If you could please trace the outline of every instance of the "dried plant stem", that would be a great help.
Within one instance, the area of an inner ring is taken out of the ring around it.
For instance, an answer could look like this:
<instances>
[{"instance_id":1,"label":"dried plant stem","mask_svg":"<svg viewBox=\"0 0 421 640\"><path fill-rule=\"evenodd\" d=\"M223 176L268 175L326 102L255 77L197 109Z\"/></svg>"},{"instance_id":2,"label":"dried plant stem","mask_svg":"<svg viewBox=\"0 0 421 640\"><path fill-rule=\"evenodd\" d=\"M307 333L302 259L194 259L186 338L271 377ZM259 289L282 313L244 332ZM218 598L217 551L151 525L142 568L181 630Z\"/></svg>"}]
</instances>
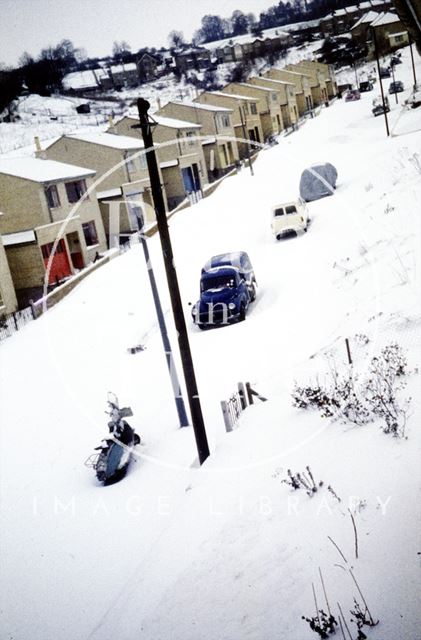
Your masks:
<instances>
[{"instance_id":1,"label":"dried plant stem","mask_svg":"<svg viewBox=\"0 0 421 640\"><path fill-rule=\"evenodd\" d=\"M319 626L320 626L320 622L318 606L317 601L316 594L313 582L312 584L312 587L314 600L316 612L316 616L318 621Z\"/></svg>"},{"instance_id":2,"label":"dried plant stem","mask_svg":"<svg viewBox=\"0 0 421 640\"><path fill-rule=\"evenodd\" d=\"M357 531L354 517L350 509L348 507L348 510L350 514L353 526L354 531L355 545L355 554L357 560L358 558L358 542Z\"/></svg>"},{"instance_id":3,"label":"dried plant stem","mask_svg":"<svg viewBox=\"0 0 421 640\"><path fill-rule=\"evenodd\" d=\"M339 614L338 618L343 640L346 640L346 638L345 636L343 627L342 622L341 616Z\"/></svg>"},{"instance_id":4,"label":"dried plant stem","mask_svg":"<svg viewBox=\"0 0 421 640\"><path fill-rule=\"evenodd\" d=\"M347 564L347 561L344 555L339 547L333 539L329 536L327 536L328 538L337 549L344 560Z\"/></svg>"},{"instance_id":5,"label":"dried plant stem","mask_svg":"<svg viewBox=\"0 0 421 640\"><path fill-rule=\"evenodd\" d=\"M347 624L346 621L346 620L339 602L337 604L344 623L346 629L349 636L350 640L353 640Z\"/></svg>"},{"instance_id":6,"label":"dried plant stem","mask_svg":"<svg viewBox=\"0 0 421 640\"><path fill-rule=\"evenodd\" d=\"M351 569L349 569L349 572L356 586L364 604L366 608L366 610L370 618L370 622L372 626L375 626L374 620L369 609L366 601L364 597L357 581Z\"/></svg>"},{"instance_id":7,"label":"dried plant stem","mask_svg":"<svg viewBox=\"0 0 421 640\"><path fill-rule=\"evenodd\" d=\"M327 607L329 615L332 616L331 611L328 600L324 582L322 574L320 567L319 568L319 573L322 586L324 594Z\"/></svg>"}]
</instances>

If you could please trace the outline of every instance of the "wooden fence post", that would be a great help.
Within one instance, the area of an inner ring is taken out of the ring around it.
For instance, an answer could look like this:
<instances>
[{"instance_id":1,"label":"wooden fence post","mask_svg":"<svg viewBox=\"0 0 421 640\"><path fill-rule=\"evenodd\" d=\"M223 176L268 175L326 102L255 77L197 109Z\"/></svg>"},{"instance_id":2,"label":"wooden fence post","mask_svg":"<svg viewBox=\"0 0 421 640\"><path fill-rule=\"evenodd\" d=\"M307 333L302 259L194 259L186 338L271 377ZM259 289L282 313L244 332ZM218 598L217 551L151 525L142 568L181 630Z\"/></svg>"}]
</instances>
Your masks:
<instances>
[{"instance_id":1,"label":"wooden fence post","mask_svg":"<svg viewBox=\"0 0 421 640\"><path fill-rule=\"evenodd\" d=\"M244 385L243 383L239 382L238 385L238 391L240 399L242 410L244 410L247 406L247 400Z\"/></svg>"},{"instance_id":2,"label":"wooden fence post","mask_svg":"<svg viewBox=\"0 0 421 640\"><path fill-rule=\"evenodd\" d=\"M231 432L233 429L231 420L228 409L227 402L225 401L221 401L221 406L223 414L225 426L227 432Z\"/></svg>"},{"instance_id":3,"label":"wooden fence post","mask_svg":"<svg viewBox=\"0 0 421 640\"><path fill-rule=\"evenodd\" d=\"M348 360L348 362L351 366L352 364L352 360L350 348L349 341L347 337L345 340L347 352Z\"/></svg>"},{"instance_id":4,"label":"wooden fence post","mask_svg":"<svg viewBox=\"0 0 421 640\"><path fill-rule=\"evenodd\" d=\"M246 388L248 401L249 405L253 405L254 401L253 400L253 396L250 384L249 382L246 382Z\"/></svg>"}]
</instances>

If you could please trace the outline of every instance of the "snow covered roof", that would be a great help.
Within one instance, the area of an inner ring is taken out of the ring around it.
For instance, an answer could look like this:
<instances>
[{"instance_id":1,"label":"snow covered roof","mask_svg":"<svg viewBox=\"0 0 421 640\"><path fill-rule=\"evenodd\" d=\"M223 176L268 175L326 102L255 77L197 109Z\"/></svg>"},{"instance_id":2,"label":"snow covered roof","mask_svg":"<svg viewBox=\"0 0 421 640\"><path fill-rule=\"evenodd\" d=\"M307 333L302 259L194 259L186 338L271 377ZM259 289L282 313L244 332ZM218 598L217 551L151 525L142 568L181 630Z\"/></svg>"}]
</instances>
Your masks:
<instances>
[{"instance_id":1,"label":"snow covered roof","mask_svg":"<svg viewBox=\"0 0 421 640\"><path fill-rule=\"evenodd\" d=\"M265 87L263 87L248 83L240 83L240 85L246 87L256 90L261 91L272 92L275 90Z\"/></svg>"},{"instance_id":2,"label":"snow covered roof","mask_svg":"<svg viewBox=\"0 0 421 640\"><path fill-rule=\"evenodd\" d=\"M45 160L40 158L26 157L13 158L11 157L0 157L0 173L9 175L41 183L45 183L82 177L95 175L96 171L74 165L64 163L53 160Z\"/></svg>"},{"instance_id":3,"label":"snow covered roof","mask_svg":"<svg viewBox=\"0 0 421 640\"><path fill-rule=\"evenodd\" d=\"M171 160L160 163L160 168L163 169L171 167L177 166L179 163L178 159L174 159L172 160Z\"/></svg>"},{"instance_id":4,"label":"snow covered roof","mask_svg":"<svg viewBox=\"0 0 421 640\"><path fill-rule=\"evenodd\" d=\"M193 128L196 129L200 129L202 125L178 119L165 117L157 114L152 114L152 118L160 125L165 127L177 129L189 129Z\"/></svg>"},{"instance_id":5,"label":"snow covered roof","mask_svg":"<svg viewBox=\"0 0 421 640\"><path fill-rule=\"evenodd\" d=\"M275 83L284 85L295 86L294 83L293 83L286 81L275 79L274 79L267 77L263 77L255 76L254 75L253 80L260 80L269 81Z\"/></svg>"},{"instance_id":6,"label":"snow covered roof","mask_svg":"<svg viewBox=\"0 0 421 640\"><path fill-rule=\"evenodd\" d=\"M256 36L252 34L245 34L243 35L225 38L220 40L207 43L203 43L203 47L213 50L222 48L226 46L231 46L249 44L258 41L263 41L268 38L273 39L279 37L284 39L289 37L289 33L278 27L262 32L262 36Z\"/></svg>"},{"instance_id":7,"label":"snow covered roof","mask_svg":"<svg viewBox=\"0 0 421 640\"><path fill-rule=\"evenodd\" d=\"M98 191L96 195L98 200L108 198L117 197L121 195L122 191L121 187L111 189L99 192Z\"/></svg>"},{"instance_id":8,"label":"snow covered roof","mask_svg":"<svg viewBox=\"0 0 421 640\"><path fill-rule=\"evenodd\" d=\"M216 142L216 138L214 137L209 137L202 141L202 146L203 146L215 143Z\"/></svg>"},{"instance_id":9,"label":"snow covered roof","mask_svg":"<svg viewBox=\"0 0 421 640\"><path fill-rule=\"evenodd\" d=\"M222 91L211 91L213 92L208 92L212 95L221 96L225 98L229 98L239 100L243 100L253 102L257 102L258 100L259 99L253 97L240 95L239 94L225 93Z\"/></svg>"},{"instance_id":10,"label":"snow covered roof","mask_svg":"<svg viewBox=\"0 0 421 640\"><path fill-rule=\"evenodd\" d=\"M144 147L144 143L141 139L109 133L97 132L88 133L80 132L66 135L63 137L71 138L82 141L107 147L123 150L139 149Z\"/></svg>"},{"instance_id":11,"label":"snow covered roof","mask_svg":"<svg viewBox=\"0 0 421 640\"><path fill-rule=\"evenodd\" d=\"M398 22L400 20L397 14L390 12L382 12L371 24L371 26L375 27L393 23Z\"/></svg>"},{"instance_id":12,"label":"snow covered roof","mask_svg":"<svg viewBox=\"0 0 421 640\"><path fill-rule=\"evenodd\" d=\"M214 105L203 104L191 101L180 101L174 100L170 103L182 106L186 106L192 108L203 110L219 112L226 112L231 113L234 111L229 108L216 106Z\"/></svg>"},{"instance_id":13,"label":"snow covered roof","mask_svg":"<svg viewBox=\"0 0 421 640\"><path fill-rule=\"evenodd\" d=\"M351 29L351 30L354 29L360 25L366 23L372 23L379 15L379 13L371 10L366 13L355 23Z\"/></svg>"},{"instance_id":14,"label":"snow covered roof","mask_svg":"<svg viewBox=\"0 0 421 640\"><path fill-rule=\"evenodd\" d=\"M137 67L135 63L128 63L123 65L121 64L113 65L110 67L111 73L123 73L129 71L137 71Z\"/></svg>"},{"instance_id":15,"label":"snow covered roof","mask_svg":"<svg viewBox=\"0 0 421 640\"><path fill-rule=\"evenodd\" d=\"M70 89L80 89L98 87L98 80L93 71L94 70L85 70L83 71L73 72L65 75L62 82L64 87ZM100 70L96 70L97 72Z\"/></svg>"},{"instance_id":16,"label":"snow covered roof","mask_svg":"<svg viewBox=\"0 0 421 640\"><path fill-rule=\"evenodd\" d=\"M2 236L3 246L10 246L28 243L36 242L36 236L34 230L25 230L27 231L14 232L16 233L3 234Z\"/></svg>"}]
</instances>

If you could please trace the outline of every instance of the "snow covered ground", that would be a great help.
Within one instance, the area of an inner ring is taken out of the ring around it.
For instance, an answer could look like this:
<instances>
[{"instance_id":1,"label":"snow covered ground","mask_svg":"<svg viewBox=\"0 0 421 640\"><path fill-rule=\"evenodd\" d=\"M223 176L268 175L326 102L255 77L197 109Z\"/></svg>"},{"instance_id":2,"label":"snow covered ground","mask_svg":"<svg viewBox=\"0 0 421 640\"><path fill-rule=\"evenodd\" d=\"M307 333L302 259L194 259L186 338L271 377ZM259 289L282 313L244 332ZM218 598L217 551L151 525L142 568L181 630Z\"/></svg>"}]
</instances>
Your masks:
<instances>
[{"instance_id":1,"label":"snow covered ground","mask_svg":"<svg viewBox=\"0 0 421 640\"><path fill-rule=\"evenodd\" d=\"M417 603L419 562L419 455L420 433L419 374L412 372L403 396L413 396L405 440L385 435L376 423L353 428L292 407L291 396L294 380L304 384L327 371L326 355L342 369L346 360L344 338L349 337L356 368L364 373L371 357L392 340L403 346L413 372L420 364L419 256L421 179L421 110L404 110L391 99L390 122L395 136L386 138L383 118L372 117L370 93L356 103L336 102L296 132L258 155L254 178L245 170L223 182L213 195L170 219L171 236L212 456L198 469L192 428L179 429L141 251L139 245L92 274L62 302L1 345L1 582L2 640L136 639L219 640L305 640L317 637L300 616L314 616L313 582L319 607L327 610L319 575L320 566L332 611L337 618L339 601L349 622L354 596L361 602L350 568L378 625L364 631L371 640L419 639ZM197 300L200 268L213 253L247 249L259 280L258 295L244 323L201 333L191 324L189 303ZM135 411L131 423L145 439L139 457L122 483L101 488L83 462L106 432L105 398L110 389ZM335 163L339 176L336 195L308 205L313 221L307 235L276 243L270 233L270 207L297 194L301 169L321 159ZM237 430L226 434L219 403L234 391L238 381L247 381L269 400L245 410ZM308 464L322 487L312 498L281 483L288 469L301 472ZM176 345L158 238L148 241L172 341ZM397 78L411 85L408 51ZM360 557L355 559L353 529L348 506L355 515ZM147 349L132 356L126 349L142 342ZM341 503L326 489L331 484ZM356 626L349 623L353 638L357 638ZM369 337L365 346L357 336Z\"/></svg>"}]
</instances>

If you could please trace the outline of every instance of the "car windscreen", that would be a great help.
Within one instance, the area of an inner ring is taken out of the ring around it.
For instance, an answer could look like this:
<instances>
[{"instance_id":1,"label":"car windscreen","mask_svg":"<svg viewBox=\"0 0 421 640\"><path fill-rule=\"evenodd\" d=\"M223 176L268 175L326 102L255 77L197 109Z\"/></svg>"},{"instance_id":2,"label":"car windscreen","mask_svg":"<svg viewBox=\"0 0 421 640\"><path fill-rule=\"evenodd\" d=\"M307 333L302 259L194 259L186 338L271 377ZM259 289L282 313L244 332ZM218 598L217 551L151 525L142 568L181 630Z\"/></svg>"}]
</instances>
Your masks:
<instances>
[{"instance_id":1,"label":"car windscreen","mask_svg":"<svg viewBox=\"0 0 421 640\"><path fill-rule=\"evenodd\" d=\"M297 213L297 211L295 205L290 205L285 207L286 214L292 214Z\"/></svg>"},{"instance_id":2,"label":"car windscreen","mask_svg":"<svg viewBox=\"0 0 421 640\"><path fill-rule=\"evenodd\" d=\"M204 291L219 289L230 288L234 288L236 285L235 277L231 276L219 276L208 277L201 280L201 290Z\"/></svg>"},{"instance_id":3,"label":"car windscreen","mask_svg":"<svg viewBox=\"0 0 421 640\"><path fill-rule=\"evenodd\" d=\"M274 212L274 216L280 216L284 215L284 209L282 208L276 208Z\"/></svg>"}]
</instances>

